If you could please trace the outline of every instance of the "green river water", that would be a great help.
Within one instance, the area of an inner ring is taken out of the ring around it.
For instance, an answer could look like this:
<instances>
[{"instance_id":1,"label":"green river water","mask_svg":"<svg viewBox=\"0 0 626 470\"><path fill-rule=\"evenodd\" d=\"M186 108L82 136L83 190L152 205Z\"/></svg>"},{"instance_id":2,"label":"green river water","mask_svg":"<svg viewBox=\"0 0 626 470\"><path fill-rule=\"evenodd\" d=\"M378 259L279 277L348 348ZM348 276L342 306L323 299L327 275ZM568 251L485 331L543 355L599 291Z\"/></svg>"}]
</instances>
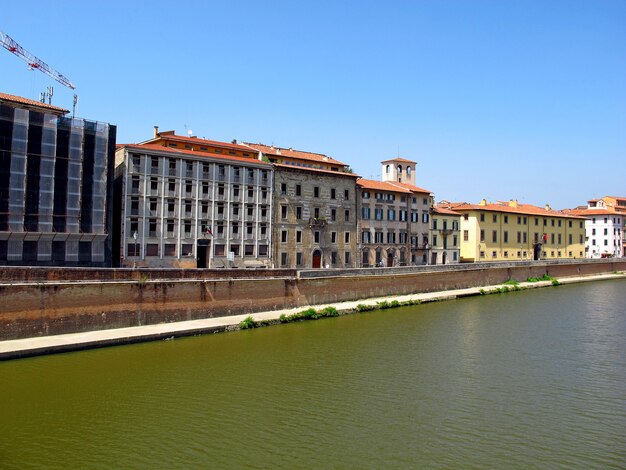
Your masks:
<instances>
[{"instance_id":1,"label":"green river water","mask_svg":"<svg viewBox=\"0 0 626 470\"><path fill-rule=\"evenodd\" d=\"M486 296L222 334L0 362L0 469L57 468L61 469L214 468L400 468L518 468L626 468L626 281L615 280Z\"/></svg>"}]
</instances>

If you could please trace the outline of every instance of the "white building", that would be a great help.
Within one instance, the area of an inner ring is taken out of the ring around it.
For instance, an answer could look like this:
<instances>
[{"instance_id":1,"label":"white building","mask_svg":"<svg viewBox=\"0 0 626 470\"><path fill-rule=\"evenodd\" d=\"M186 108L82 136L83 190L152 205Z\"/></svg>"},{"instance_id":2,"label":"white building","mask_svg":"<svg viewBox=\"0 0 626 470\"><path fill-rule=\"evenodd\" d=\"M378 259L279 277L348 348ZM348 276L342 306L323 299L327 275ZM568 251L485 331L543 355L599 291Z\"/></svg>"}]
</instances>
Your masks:
<instances>
[{"instance_id":1,"label":"white building","mask_svg":"<svg viewBox=\"0 0 626 470\"><path fill-rule=\"evenodd\" d=\"M606 208L587 208L585 209L576 209L569 211L573 214L583 216L587 219L585 223L586 240L585 241L585 257L594 259L624 256L624 248L623 231L625 214L614 212Z\"/></svg>"}]
</instances>

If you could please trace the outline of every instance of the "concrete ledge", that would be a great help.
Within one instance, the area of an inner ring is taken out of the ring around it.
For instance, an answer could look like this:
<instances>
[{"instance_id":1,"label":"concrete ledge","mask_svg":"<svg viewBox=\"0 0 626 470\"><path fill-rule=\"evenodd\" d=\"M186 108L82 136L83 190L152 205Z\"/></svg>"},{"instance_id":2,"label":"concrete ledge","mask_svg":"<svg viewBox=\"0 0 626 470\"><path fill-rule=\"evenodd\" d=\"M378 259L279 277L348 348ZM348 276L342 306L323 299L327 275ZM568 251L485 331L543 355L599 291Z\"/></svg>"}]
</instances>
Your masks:
<instances>
[{"instance_id":1,"label":"concrete ledge","mask_svg":"<svg viewBox=\"0 0 626 470\"><path fill-rule=\"evenodd\" d=\"M0 341L0 361L49 354L168 339L180 337L236 330L248 314L242 314L222 317L103 330L2 341ZM289 315L309 308L322 309L328 306L335 307L340 314L354 313L359 305L376 306L379 302L396 300L400 302L417 301L424 303L495 293L503 287L511 287L510 285L500 284L481 287L475 287L436 292L373 298L355 301L306 306L288 309L260 312L249 315L258 322L278 323L281 315ZM626 272L562 278L558 279L559 283L564 285L582 282L621 279L626 279ZM531 288L552 287L552 281L540 281L538 282L520 282L518 287L522 290Z\"/></svg>"}]
</instances>

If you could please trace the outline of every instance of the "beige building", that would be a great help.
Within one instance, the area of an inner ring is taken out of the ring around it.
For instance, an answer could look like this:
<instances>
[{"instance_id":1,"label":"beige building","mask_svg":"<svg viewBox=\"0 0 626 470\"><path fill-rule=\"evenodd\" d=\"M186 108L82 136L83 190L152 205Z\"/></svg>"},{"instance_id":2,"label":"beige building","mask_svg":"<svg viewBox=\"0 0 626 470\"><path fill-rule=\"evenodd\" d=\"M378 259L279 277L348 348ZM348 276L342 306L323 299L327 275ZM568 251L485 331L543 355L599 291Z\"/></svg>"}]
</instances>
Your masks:
<instances>
[{"instance_id":1,"label":"beige building","mask_svg":"<svg viewBox=\"0 0 626 470\"><path fill-rule=\"evenodd\" d=\"M357 175L353 174L347 165L326 155L260 144L246 143L247 146L259 152L260 158L273 164L274 170L274 213L272 222L273 240L273 265L278 268L351 268L357 266L357 234L356 183Z\"/></svg>"},{"instance_id":2,"label":"beige building","mask_svg":"<svg viewBox=\"0 0 626 470\"><path fill-rule=\"evenodd\" d=\"M432 210L431 217L431 233L430 237L431 251L429 263L433 265L440 264L454 264L460 262L460 222L462 215L459 213L438 205L435 205Z\"/></svg>"},{"instance_id":3,"label":"beige building","mask_svg":"<svg viewBox=\"0 0 626 470\"><path fill-rule=\"evenodd\" d=\"M430 191L415 186L415 162L400 157L382 162L383 181L361 179L357 181L360 190L359 207L361 241L360 256L361 267L384 266L398 266L424 264L428 264L430 211L434 202Z\"/></svg>"}]
</instances>

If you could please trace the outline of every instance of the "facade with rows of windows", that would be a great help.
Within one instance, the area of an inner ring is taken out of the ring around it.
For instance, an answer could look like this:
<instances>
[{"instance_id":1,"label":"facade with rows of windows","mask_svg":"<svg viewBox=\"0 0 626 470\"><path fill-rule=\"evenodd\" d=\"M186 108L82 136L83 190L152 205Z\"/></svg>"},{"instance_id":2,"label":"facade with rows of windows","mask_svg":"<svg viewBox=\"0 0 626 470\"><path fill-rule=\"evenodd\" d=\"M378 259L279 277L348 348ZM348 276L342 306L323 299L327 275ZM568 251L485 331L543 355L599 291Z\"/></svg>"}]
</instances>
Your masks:
<instances>
[{"instance_id":1,"label":"facade with rows of windows","mask_svg":"<svg viewBox=\"0 0 626 470\"><path fill-rule=\"evenodd\" d=\"M589 200L587 207L580 207L567 211L569 213L585 217L586 239L585 247L586 257L595 259L599 258L622 257L626 255L626 198L606 196L602 198Z\"/></svg>"},{"instance_id":2,"label":"facade with rows of windows","mask_svg":"<svg viewBox=\"0 0 626 470\"><path fill-rule=\"evenodd\" d=\"M155 128L155 137L141 144L121 146L117 151L117 172L121 195L121 222L120 233L122 266L170 267L175 268L240 268L271 267L271 230L273 169L270 164L258 160L257 153L242 145L174 135L173 131L160 133Z\"/></svg>"},{"instance_id":3,"label":"facade with rows of windows","mask_svg":"<svg viewBox=\"0 0 626 470\"><path fill-rule=\"evenodd\" d=\"M434 265L439 264L454 264L460 262L460 224L461 214L437 205L434 205L431 216L431 252L430 264Z\"/></svg>"},{"instance_id":4,"label":"facade with rows of windows","mask_svg":"<svg viewBox=\"0 0 626 470\"><path fill-rule=\"evenodd\" d=\"M113 179L116 127L110 124L67 116L68 110L16 96L0 93L0 265L81 266L108 267L112 263Z\"/></svg>"},{"instance_id":5,"label":"facade with rows of windows","mask_svg":"<svg viewBox=\"0 0 626 470\"><path fill-rule=\"evenodd\" d=\"M457 203L441 204L447 208L462 214L461 223L461 262L502 261L577 258L584 258L585 234L584 218L561 211L552 210L549 206L543 208L528 204L520 204L514 200L506 202L489 203L483 199L479 204Z\"/></svg>"},{"instance_id":6,"label":"facade with rows of windows","mask_svg":"<svg viewBox=\"0 0 626 470\"><path fill-rule=\"evenodd\" d=\"M428 254L430 249L429 236L430 215L433 204L433 198L430 191L415 186L415 162L401 158L397 158L382 162L383 181L360 179L356 182L359 188L360 233L361 237L360 257L361 267L384 266L398 266L428 264L429 260Z\"/></svg>"},{"instance_id":7,"label":"facade with rows of windows","mask_svg":"<svg viewBox=\"0 0 626 470\"><path fill-rule=\"evenodd\" d=\"M274 178L273 254L275 267L288 268L350 268L357 267L357 231L356 180L358 176L353 174L345 164L322 154L307 152L286 148L249 143L248 146L259 152L260 157L271 162L275 169Z\"/></svg>"}]
</instances>

